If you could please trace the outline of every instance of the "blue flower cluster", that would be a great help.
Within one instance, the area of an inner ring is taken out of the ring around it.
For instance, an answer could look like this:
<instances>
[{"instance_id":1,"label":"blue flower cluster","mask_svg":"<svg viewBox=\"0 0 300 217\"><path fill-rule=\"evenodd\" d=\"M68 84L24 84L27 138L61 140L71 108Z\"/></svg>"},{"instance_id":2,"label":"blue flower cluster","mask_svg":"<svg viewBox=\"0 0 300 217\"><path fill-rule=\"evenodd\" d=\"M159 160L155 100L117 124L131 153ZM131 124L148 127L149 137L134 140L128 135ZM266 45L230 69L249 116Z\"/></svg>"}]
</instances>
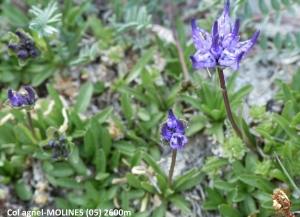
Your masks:
<instances>
[{"instance_id":1,"label":"blue flower cluster","mask_svg":"<svg viewBox=\"0 0 300 217\"><path fill-rule=\"evenodd\" d=\"M50 156L54 159L58 160L66 158L69 156L72 150L74 144L68 140L64 133L60 132L56 129L54 127L50 127L47 131L47 135L48 139L43 141L39 144L41 148L46 155Z\"/></svg>"},{"instance_id":2,"label":"blue flower cluster","mask_svg":"<svg viewBox=\"0 0 300 217\"><path fill-rule=\"evenodd\" d=\"M162 125L160 132L161 136L162 134L162 139L164 143L169 143L172 149L182 149L188 141L184 134L185 134L185 128L183 122L175 117L171 108L168 111L168 118L166 122L162 124Z\"/></svg>"},{"instance_id":3,"label":"blue flower cluster","mask_svg":"<svg viewBox=\"0 0 300 217\"><path fill-rule=\"evenodd\" d=\"M260 31L256 31L250 40L239 42L239 38L238 31L239 33L240 22L238 18L234 24L228 14L230 4L229 0L227 0L222 14L220 18L215 21L212 28L212 34L210 34L196 25L196 22L194 18L191 19L192 33L192 37L196 51L194 55L190 56L190 59L194 68L198 69L219 66L227 67L227 66L232 68L235 70L239 70L239 62L244 59L248 52L249 52L256 41L259 35Z\"/></svg>"},{"instance_id":4,"label":"blue flower cluster","mask_svg":"<svg viewBox=\"0 0 300 217\"><path fill-rule=\"evenodd\" d=\"M18 42L16 41L11 42L8 46L9 49L17 54L17 56L19 59L23 59L31 57L32 58L36 58L39 56L39 52L35 45L35 43L31 40L29 38L24 32L20 30L16 30L15 34L18 36L19 40Z\"/></svg>"}]
</instances>

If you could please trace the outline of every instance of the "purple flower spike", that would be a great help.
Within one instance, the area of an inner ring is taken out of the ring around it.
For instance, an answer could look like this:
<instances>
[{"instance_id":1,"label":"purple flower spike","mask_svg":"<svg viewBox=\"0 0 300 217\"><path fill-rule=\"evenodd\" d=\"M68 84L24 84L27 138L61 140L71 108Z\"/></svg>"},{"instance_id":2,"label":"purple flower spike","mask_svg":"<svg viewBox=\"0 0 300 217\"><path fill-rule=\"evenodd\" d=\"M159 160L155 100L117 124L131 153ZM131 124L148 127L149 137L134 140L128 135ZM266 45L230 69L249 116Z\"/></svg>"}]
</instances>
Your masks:
<instances>
[{"instance_id":1,"label":"purple flower spike","mask_svg":"<svg viewBox=\"0 0 300 217\"><path fill-rule=\"evenodd\" d=\"M175 149L182 149L185 145L187 143L187 139L184 135L185 131L185 127L183 123L185 121L182 121L176 118L173 113L172 109L169 109L168 112L168 118L166 122L162 124L161 131L160 129L160 133L162 136L162 141L165 143L169 143L172 148Z\"/></svg>"},{"instance_id":2,"label":"purple flower spike","mask_svg":"<svg viewBox=\"0 0 300 217\"><path fill-rule=\"evenodd\" d=\"M244 59L253 46L257 39L259 35L259 31L255 32L251 39L243 42L239 42L239 36L238 34L240 26L240 21L241 20L237 19L234 24L229 16L229 10L230 2L231 1L227 0L222 13L220 17L215 21L213 26L211 35L204 30L197 26L194 18L191 19L192 33L192 37L196 50L197 50L195 54L190 56L193 68L198 69L205 68L209 68L219 66L224 67L230 67L235 70L239 70L239 62Z\"/></svg>"},{"instance_id":3,"label":"purple flower spike","mask_svg":"<svg viewBox=\"0 0 300 217\"><path fill-rule=\"evenodd\" d=\"M28 51L26 50L20 50L17 55L18 58L20 59L24 59L28 57Z\"/></svg>"},{"instance_id":4,"label":"purple flower spike","mask_svg":"<svg viewBox=\"0 0 300 217\"><path fill-rule=\"evenodd\" d=\"M29 103L30 104L34 104L35 102L35 91L29 86L24 86L24 88L28 93L27 99Z\"/></svg>"}]
</instances>

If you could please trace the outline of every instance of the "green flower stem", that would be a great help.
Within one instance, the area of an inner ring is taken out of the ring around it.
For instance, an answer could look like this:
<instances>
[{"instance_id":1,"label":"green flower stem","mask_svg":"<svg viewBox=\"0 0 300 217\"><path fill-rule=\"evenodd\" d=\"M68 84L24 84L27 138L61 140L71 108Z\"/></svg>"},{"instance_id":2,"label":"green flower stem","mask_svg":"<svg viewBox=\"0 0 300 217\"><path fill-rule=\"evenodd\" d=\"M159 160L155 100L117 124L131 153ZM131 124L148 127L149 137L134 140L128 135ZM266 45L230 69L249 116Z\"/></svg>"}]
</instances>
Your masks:
<instances>
[{"instance_id":1,"label":"green flower stem","mask_svg":"<svg viewBox=\"0 0 300 217\"><path fill-rule=\"evenodd\" d=\"M250 142L247 136L243 135L242 133L235 122L231 111L230 104L227 92L224 76L223 70L222 69L218 67L217 69L219 77L220 85L224 101L228 117L233 128L237 135L244 141L248 148L250 148L253 152L257 154L258 152Z\"/></svg>"},{"instance_id":2,"label":"green flower stem","mask_svg":"<svg viewBox=\"0 0 300 217\"><path fill-rule=\"evenodd\" d=\"M31 131L34 138L37 139L37 137L35 133L33 125L30 111L26 111L27 116L30 128Z\"/></svg>"},{"instance_id":3,"label":"green flower stem","mask_svg":"<svg viewBox=\"0 0 300 217\"><path fill-rule=\"evenodd\" d=\"M176 160L177 150L178 149L173 149L172 154L172 159L169 173L168 186L171 187L173 174Z\"/></svg>"}]
</instances>

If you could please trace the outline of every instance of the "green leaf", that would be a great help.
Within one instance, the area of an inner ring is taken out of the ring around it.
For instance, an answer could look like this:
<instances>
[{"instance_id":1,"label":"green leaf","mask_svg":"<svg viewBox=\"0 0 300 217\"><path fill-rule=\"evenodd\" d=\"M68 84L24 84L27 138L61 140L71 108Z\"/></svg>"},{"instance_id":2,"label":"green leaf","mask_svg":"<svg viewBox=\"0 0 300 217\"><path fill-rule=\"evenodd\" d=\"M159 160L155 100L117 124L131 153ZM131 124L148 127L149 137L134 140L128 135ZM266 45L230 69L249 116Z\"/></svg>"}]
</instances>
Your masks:
<instances>
[{"instance_id":1,"label":"green leaf","mask_svg":"<svg viewBox=\"0 0 300 217\"><path fill-rule=\"evenodd\" d=\"M219 205L225 202L225 201L222 195L215 189L209 188L211 187L206 186L205 189L208 195L209 201L211 201L219 204Z\"/></svg>"},{"instance_id":2,"label":"green leaf","mask_svg":"<svg viewBox=\"0 0 300 217\"><path fill-rule=\"evenodd\" d=\"M110 187L107 192L106 191L105 197L107 201L112 200L117 193L118 190L118 186L114 185L115 186Z\"/></svg>"},{"instance_id":3,"label":"green leaf","mask_svg":"<svg viewBox=\"0 0 300 217\"><path fill-rule=\"evenodd\" d=\"M100 137L101 142L100 146L103 150L105 153L105 154L107 158L110 153L112 144L112 143L109 131L105 128L101 130Z\"/></svg>"},{"instance_id":4,"label":"green leaf","mask_svg":"<svg viewBox=\"0 0 300 217\"><path fill-rule=\"evenodd\" d=\"M257 188L266 190L275 189L276 187L275 185L266 179L255 175L249 174L243 174L238 176L239 180L240 180L245 183L249 185Z\"/></svg>"},{"instance_id":5,"label":"green leaf","mask_svg":"<svg viewBox=\"0 0 300 217\"><path fill-rule=\"evenodd\" d=\"M88 159L92 157L95 152L95 148L96 140L92 131L90 130L92 129L88 129L85 134L84 139L84 148L85 154Z\"/></svg>"},{"instance_id":6,"label":"green leaf","mask_svg":"<svg viewBox=\"0 0 300 217\"><path fill-rule=\"evenodd\" d=\"M140 162L142 158L142 152L140 151L136 151L133 156L130 163L131 168L133 168L135 166L139 165Z\"/></svg>"},{"instance_id":7,"label":"green leaf","mask_svg":"<svg viewBox=\"0 0 300 217\"><path fill-rule=\"evenodd\" d=\"M129 185L135 188L140 189L141 189L142 185L141 187L141 181L135 177L136 176L131 173L127 173L126 176L127 181Z\"/></svg>"},{"instance_id":8,"label":"green leaf","mask_svg":"<svg viewBox=\"0 0 300 217\"><path fill-rule=\"evenodd\" d=\"M280 33L279 32L275 35L274 42L275 46L277 50L280 50L282 47L282 41ZM278 0L274 0L276 1Z\"/></svg>"},{"instance_id":9,"label":"green leaf","mask_svg":"<svg viewBox=\"0 0 300 217\"><path fill-rule=\"evenodd\" d=\"M248 152L246 156L245 162L245 166L248 173L253 173L253 167L254 169L257 161L257 155L252 152Z\"/></svg>"},{"instance_id":10,"label":"green leaf","mask_svg":"<svg viewBox=\"0 0 300 217\"><path fill-rule=\"evenodd\" d=\"M191 204L182 197L178 196L174 197L173 197L170 199L172 203L187 215L192 215L192 213L190 209L189 210L190 205Z\"/></svg>"},{"instance_id":11,"label":"green leaf","mask_svg":"<svg viewBox=\"0 0 300 217\"><path fill-rule=\"evenodd\" d=\"M289 125L289 121L288 121L284 118L281 116L277 114L273 114L273 117L275 121L276 122L280 125L289 136L289 137L294 138L298 138L298 135L295 129L290 127Z\"/></svg>"},{"instance_id":12,"label":"green leaf","mask_svg":"<svg viewBox=\"0 0 300 217\"><path fill-rule=\"evenodd\" d=\"M157 189L156 191L155 187L150 184L146 182L141 182L141 187L148 192L152 194L157 194Z\"/></svg>"},{"instance_id":13,"label":"green leaf","mask_svg":"<svg viewBox=\"0 0 300 217\"><path fill-rule=\"evenodd\" d=\"M150 116L149 112L144 108L138 108L138 110L137 114L139 118L143 121L149 121L151 117Z\"/></svg>"},{"instance_id":14,"label":"green leaf","mask_svg":"<svg viewBox=\"0 0 300 217\"><path fill-rule=\"evenodd\" d=\"M123 93L121 97L121 104L124 115L130 126L132 125L132 115L133 117L132 110L132 106L131 108L132 103L131 103L128 95L124 93Z\"/></svg>"},{"instance_id":15,"label":"green leaf","mask_svg":"<svg viewBox=\"0 0 300 217\"><path fill-rule=\"evenodd\" d=\"M256 199L262 201L266 201L270 200L270 194L269 194L265 192L259 191L255 191L250 194Z\"/></svg>"},{"instance_id":16,"label":"green leaf","mask_svg":"<svg viewBox=\"0 0 300 217\"><path fill-rule=\"evenodd\" d=\"M193 168L187 172L183 175L179 177L173 182L172 187L174 189L178 188L181 185L189 179L192 175L196 173L196 168Z\"/></svg>"},{"instance_id":17,"label":"green leaf","mask_svg":"<svg viewBox=\"0 0 300 217\"><path fill-rule=\"evenodd\" d=\"M226 199L227 204L229 204L229 205L233 203L234 203L234 198L236 198L238 194L238 192L237 188L235 188L233 189L229 191L228 191Z\"/></svg>"},{"instance_id":18,"label":"green leaf","mask_svg":"<svg viewBox=\"0 0 300 217\"><path fill-rule=\"evenodd\" d=\"M235 184L220 180L216 180L216 182L215 180L213 184L214 188L216 188L221 190L228 191L233 190L236 186Z\"/></svg>"},{"instance_id":19,"label":"green leaf","mask_svg":"<svg viewBox=\"0 0 300 217\"><path fill-rule=\"evenodd\" d=\"M157 182L157 183L161 191L164 192L166 191L168 187L167 186L167 180L158 173L156 174Z\"/></svg>"},{"instance_id":20,"label":"green leaf","mask_svg":"<svg viewBox=\"0 0 300 217\"><path fill-rule=\"evenodd\" d=\"M79 183L73 178L59 178L55 180L55 184L62 187L70 189L82 189L84 188L84 184L83 183Z\"/></svg>"},{"instance_id":21,"label":"green leaf","mask_svg":"<svg viewBox=\"0 0 300 217\"><path fill-rule=\"evenodd\" d=\"M86 181L88 182L85 182L84 186L87 194L89 197L90 198L95 202L98 202L99 198L97 189L94 187L91 181Z\"/></svg>"},{"instance_id":22,"label":"green leaf","mask_svg":"<svg viewBox=\"0 0 300 217\"><path fill-rule=\"evenodd\" d=\"M59 163L53 163L53 169L47 172L50 175L56 177L63 177L72 176L75 172L69 163L63 162Z\"/></svg>"},{"instance_id":23,"label":"green leaf","mask_svg":"<svg viewBox=\"0 0 300 217\"><path fill-rule=\"evenodd\" d=\"M26 126L19 124L20 125L15 125L14 127L14 131L15 135L17 135L18 140L22 142L24 144L37 144L37 142L34 138L31 132Z\"/></svg>"},{"instance_id":24,"label":"green leaf","mask_svg":"<svg viewBox=\"0 0 300 217\"><path fill-rule=\"evenodd\" d=\"M47 67L45 70L39 73L34 76L31 84L33 87L37 87L41 84L48 78L52 75L53 75L56 69L57 68L51 67Z\"/></svg>"},{"instance_id":25,"label":"green leaf","mask_svg":"<svg viewBox=\"0 0 300 217\"><path fill-rule=\"evenodd\" d=\"M101 172L96 175L95 180L101 181L109 177L111 175L109 173L105 173Z\"/></svg>"},{"instance_id":26,"label":"green leaf","mask_svg":"<svg viewBox=\"0 0 300 217\"><path fill-rule=\"evenodd\" d=\"M76 145L73 149L72 154L68 157L68 161L72 166L75 171L80 175L83 176L87 176L87 170L86 166L82 160L79 156L79 151L77 146Z\"/></svg>"},{"instance_id":27,"label":"green leaf","mask_svg":"<svg viewBox=\"0 0 300 217\"><path fill-rule=\"evenodd\" d=\"M175 190L178 192L184 191L192 188L197 185L197 184L201 182L201 180L205 177L206 173L202 172L198 172L194 174L188 179L188 180L177 187L176 188Z\"/></svg>"},{"instance_id":28,"label":"green leaf","mask_svg":"<svg viewBox=\"0 0 300 217\"><path fill-rule=\"evenodd\" d=\"M75 104L74 108L77 112L82 113L84 113L89 105L92 97L93 91L93 84L90 82L86 82L81 88Z\"/></svg>"},{"instance_id":29,"label":"green leaf","mask_svg":"<svg viewBox=\"0 0 300 217\"><path fill-rule=\"evenodd\" d=\"M243 217L243 215L237 210L226 204L223 204L218 207L218 208L222 216L223 217Z\"/></svg>"},{"instance_id":30,"label":"green leaf","mask_svg":"<svg viewBox=\"0 0 300 217\"><path fill-rule=\"evenodd\" d=\"M286 83L285 82L281 82L283 83L281 84L284 96L284 100L287 101L291 100L292 102L293 100L293 96L290 89Z\"/></svg>"},{"instance_id":31,"label":"green leaf","mask_svg":"<svg viewBox=\"0 0 300 217\"><path fill-rule=\"evenodd\" d=\"M154 171L158 173L163 177L166 179L166 176L159 166L155 161L148 153L144 152L143 153L143 157L147 164L152 167Z\"/></svg>"},{"instance_id":32,"label":"green leaf","mask_svg":"<svg viewBox=\"0 0 300 217\"><path fill-rule=\"evenodd\" d=\"M115 150L117 151L114 151L111 158L110 157L110 161L109 166L110 170L114 170L117 166L118 167L120 156L121 152L119 150Z\"/></svg>"},{"instance_id":33,"label":"green leaf","mask_svg":"<svg viewBox=\"0 0 300 217\"><path fill-rule=\"evenodd\" d=\"M296 185L292 178L291 178L289 174L281 162L277 154L275 153L277 152L274 152L277 160L285 174L291 183L292 185L299 195L300 195L300 190Z\"/></svg>"},{"instance_id":34,"label":"green leaf","mask_svg":"<svg viewBox=\"0 0 300 217\"><path fill-rule=\"evenodd\" d=\"M223 158L221 159L216 160L204 165L202 168L203 173L204 172L207 172L220 168L220 167L228 165L228 160Z\"/></svg>"},{"instance_id":35,"label":"green leaf","mask_svg":"<svg viewBox=\"0 0 300 217\"><path fill-rule=\"evenodd\" d=\"M32 199L33 193L31 187L25 183L24 182L22 179L20 179L16 182L15 187L16 193L19 198L24 201L28 201Z\"/></svg>"},{"instance_id":36,"label":"green leaf","mask_svg":"<svg viewBox=\"0 0 300 217\"><path fill-rule=\"evenodd\" d=\"M289 6L290 2L289 0L281 0L282 4L286 6Z\"/></svg>"},{"instance_id":37,"label":"green leaf","mask_svg":"<svg viewBox=\"0 0 300 217\"><path fill-rule=\"evenodd\" d=\"M156 47L153 47L147 50L147 51L143 53L140 59L133 68L131 72L130 72L125 80L126 85L127 84L129 83L137 77L141 71L152 57L155 51L156 51Z\"/></svg>"},{"instance_id":38,"label":"green leaf","mask_svg":"<svg viewBox=\"0 0 300 217\"><path fill-rule=\"evenodd\" d=\"M100 124L105 122L112 112L113 111L113 107L111 106L109 107L108 107L104 109L98 114L93 117L96 118Z\"/></svg>"},{"instance_id":39,"label":"green leaf","mask_svg":"<svg viewBox=\"0 0 300 217\"><path fill-rule=\"evenodd\" d=\"M232 165L234 173L238 176L242 174L245 174L246 172L245 168L243 166L240 162L236 160L236 161L233 162Z\"/></svg>"},{"instance_id":40,"label":"green leaf","mask_svg":"<svg viewBox=\"0 0 300 217\"><path fill-rule=\"evenodd\" d=\"M59 99L59 95L55 89L49 84L47 84L47 87L46 85L48 92L53 100L54 100L55 104L55 106L56 106L61 110L63 108L63 104L60 98Z\"/></svg>"},{"instance_id":41,"label":"green leaf","mask_svg":"<svg viewBox=\"0 0 300 217\"><path fill-rule=\"evenodd\" d=\"M245 86L240 89L230 97L230 102L232 103L239 100L243 99L243 97L247 96L253 89L254 87L251 85L247 85Z\"/></svg>"},{"instance_id":42,"label":"green leaf","mask_svg":"<svg viewBox=\"0 0 300 217\"><path fill-rule=\"evenodd\" d=\"M218 209L219 203L218 203L214 201L208 201L206 202L202 205L202 209L207 210L214 210Z\"/></svg>"},{"instance_id":43,"label":"green leaf","mask_svg":"<svg viewBox=\"0 0 300 217\"><path fill-rule=\"evenodd\" d=\"M275 9L277 11L281 10L280 9L280 2L279 4L278 0L271 0L271 4L274 10Z\"/></svg>"},{"instance_id":44,"label":"green leaf","mask_svg":"<svg viewBox=\"0 0 300 217\"><path fill-rule=\"evenodd\" d=\"M104 172L102 173L106 172L106 160L105 151L104 153L103 149L99 149L96 153L96 166L97 172Z\"/></svg>"},{"instance_id":45,"label":"green leaf","mask_svg":"<svg viewBox=\"0 0 300 217\"><path fill-rule=\"evenodd\" d=\"M273 141L273 139L271 135L270 135L268 131L267 132L264 128L257 126L259 127L253 127L254 130L265 138L270 141Z\"/></svg>"},{"instance_id":46,"label":"green leaf","mask_svg":"<svg viewBox=\"0 0 300 217\"><path fill-rule=\"evenodd\" d=\"M128 192L128 199L131 200L139 198L141 198L145 195L145 191L140 189L130 189Z\"/></svg>"},{"instance_id":47,"label":"green leaf","mask_svg":"<svg viewBox=\"0 0 300 217\"><path fill-rule=\"evenodd\" d=\"M154 217L154 216L157 217L165 217L166 212L168 203L165 201L163 202L162 202L160 206L156 207L152 215Z\"/></svg>"},{"instance_id":48,"label":"green leaf","mask_svg":"<svg viewBox=\"0 0 300 217\"><path fill-rule=\"evenodd\" d=\"M123 87L119 87L118 90L123 93L126 93L131 96L135 96L133 97L135 98L141 102L145 104L148 104L149 103L149 99L145 97L146 96L142 93L134 89L122 86Z\"/></svg>"},{"instance_id":49,"label":"green leaf","mask_svg":"<svg viewBox=\"0 0 300 217\"><path fill-rule=\"evenodd\" d=\"M266 51L268 47L268 39L266 35L265 34L261 34L259 43L261 47L264 51ZM259 1L262 2L264 1Z\"/></svg>"},{"instance_id":50,"label":"green leaf","mask_svg":"<svg viewBox=\"0 0 300 217\"><path fill-rule=\"evenodd\" d=\"M132 144L128 142L122 141L117 141L113 143L112 146L116 148L116 149L121 151L121 153L127 156L128 156L132 157L135 150L135 146Z\"/></svg>"},{"instance_id":51,"label":"green leaf","mask_svg":"<svg viewBox=\"0 0 300 217\"><path fill-rule=\"evenodd\" d=\"M267 209L274 210L273 203L273 201L271 200L267 201L266 201L261 204L262 207Z\"/></svg>"}]
</instances>

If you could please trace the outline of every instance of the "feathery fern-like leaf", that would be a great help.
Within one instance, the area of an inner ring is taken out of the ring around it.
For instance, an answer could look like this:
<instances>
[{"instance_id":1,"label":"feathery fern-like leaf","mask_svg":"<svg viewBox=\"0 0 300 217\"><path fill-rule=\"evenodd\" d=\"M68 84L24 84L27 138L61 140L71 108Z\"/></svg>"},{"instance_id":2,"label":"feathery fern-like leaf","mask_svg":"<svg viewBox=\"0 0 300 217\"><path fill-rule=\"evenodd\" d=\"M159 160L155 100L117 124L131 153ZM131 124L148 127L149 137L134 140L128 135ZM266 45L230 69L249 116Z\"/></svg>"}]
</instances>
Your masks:
<instances>
[{"instance_id":1,"label":"feathery fern-like leaf","mask_svg":"<svg viewBox=\"0 0 300 217\"><path fill-rule=\"evenodd\" d=\"M62 14L61 13L57 14L55 14L56 10L58 9L57 4L56 2L50 2L47 7L43 10L33 5L29 12L33 13L37 17L31 22L29 27L33 30L38 32L38 36L41 38L45 33L52 34L55 32L59 32L57 31L59 30L52 26L59 22Z\"/></svg>"}]
</instances>

